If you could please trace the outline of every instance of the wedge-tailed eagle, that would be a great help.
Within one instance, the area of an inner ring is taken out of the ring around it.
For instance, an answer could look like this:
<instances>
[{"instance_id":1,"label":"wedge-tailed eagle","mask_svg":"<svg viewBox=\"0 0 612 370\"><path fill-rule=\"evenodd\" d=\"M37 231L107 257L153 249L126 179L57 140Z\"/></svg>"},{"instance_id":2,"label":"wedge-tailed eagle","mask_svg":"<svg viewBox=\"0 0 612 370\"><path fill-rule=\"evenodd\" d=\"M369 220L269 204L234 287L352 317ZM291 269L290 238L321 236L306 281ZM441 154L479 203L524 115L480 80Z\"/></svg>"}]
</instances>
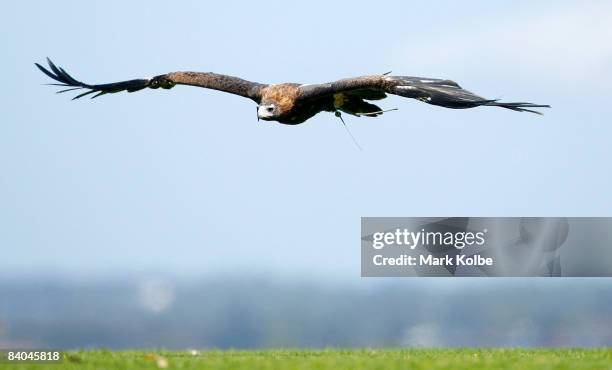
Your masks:
<instances>
[{"instance_id":1,"label":"wedge-tailed eagle","mask_svg":"<svg viewBox=\"0 0 612 370\"><path fill-rule=\"evenodd\" d=\"M389 94L416 99L429 104L456 109L474 108L480 106L496 106L520 112L542 113L529 108L547 108L551 106L520 102L504 102L483 98L464 89L452 80L402 76L392 76L384 74L342 79L334 82L319 84L300 84L296 83L266 84L252 82L231 76L207 72L174 72L153 77L149 79L136 79L113 83L92 85L81 82L72 77L63 69L55 65L47 58L49 69L34 63L43 72L58 83L51 84L68 88L57 92L60 93L81 89L87 90L72 99L76 99L91 94L93 98L106 94L124 91L133 92L148 88L158 88L169 89L177 85L188 85L217 90L242 96L250 99L257 103L257 118L292 125L301 124L321 111L331 112L340 118L340 111L356 116L374 117L386 112L377 106L367 101L382 100Z\"/></svg>"}]
</instances>

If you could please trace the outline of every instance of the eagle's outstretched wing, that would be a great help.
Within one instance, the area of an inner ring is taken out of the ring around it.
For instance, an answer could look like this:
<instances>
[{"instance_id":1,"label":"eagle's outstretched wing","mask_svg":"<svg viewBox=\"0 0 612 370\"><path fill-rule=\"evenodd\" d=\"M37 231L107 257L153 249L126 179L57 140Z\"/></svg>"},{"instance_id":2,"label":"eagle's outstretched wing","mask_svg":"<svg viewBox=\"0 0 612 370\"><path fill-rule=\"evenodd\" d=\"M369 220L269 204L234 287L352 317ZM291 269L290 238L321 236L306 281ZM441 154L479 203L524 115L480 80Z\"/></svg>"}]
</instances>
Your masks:
<instances>
[{"instance_id":1,"label":"eagle's outstretched wing","mask_svg":"<svg viewBox=\"0 0 612 370\"><path fill-rule=\"evenodd\" d=\"M402 76L376 75L344 79L329 83L322 84L304 85L300 87L302 92L301 99L316 99L326 96L330 96L340 93L352 93L360 91L370 92L387 93L420 100L427 103L444 107L458 109L471 108L479 106L497 106L521 112L525 111L540 114L542 113L528 108L550 108L550 106L523 102L501 102L484 98L462 88L455 82L450 80Z\"/></svg>"},{"instance_id":2,"label":"eagle's outstretched wing","mask_svg":"<svg viewBox=\"0 0 612 370\"><path fill-rule=\"evenodd\" d=\"M147 88L163 88L168 89L178 84L194 86L217 90L238 95L249 98L257 102L261 99L260 90L267 85L247 81L236 77L212 73L196 72L175 72L157 76L150 79L136 79L113 83L93 85L87 84L77 80L71 76L63 69L55 65L52 61L47 58L50 70L49 70L37 63L34 64L45 74L59 83L50 84L68 88L57 92L59 93L82 89L87 90L73 98L73 100L91 94L96 93L91 98L110 93L115 93L123 91L132 92L138 91Z\"/></svg>"}]
</instances>

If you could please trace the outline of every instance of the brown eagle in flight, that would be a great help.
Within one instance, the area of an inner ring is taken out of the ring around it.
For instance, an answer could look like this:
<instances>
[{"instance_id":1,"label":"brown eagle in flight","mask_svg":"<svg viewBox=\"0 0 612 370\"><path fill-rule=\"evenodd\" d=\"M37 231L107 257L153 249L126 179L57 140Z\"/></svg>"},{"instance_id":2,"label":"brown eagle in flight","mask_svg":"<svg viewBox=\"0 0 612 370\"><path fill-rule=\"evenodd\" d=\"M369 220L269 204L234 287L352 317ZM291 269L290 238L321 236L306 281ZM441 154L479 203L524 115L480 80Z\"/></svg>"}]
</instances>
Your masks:
<instances>
[{"instance_id":1,"label":"brown eagle in flight","mask_svg":"<svg viewBox=\"0 0 612 370\"><path fill-rule=\"evenodd\" d=\"M416 99L429 104L456 109L474 108L480 106L496 106L520 112L541 113L529 108L547 108L551 106L520 102L501 102L497 100L485 99L462 88L454 80L401 76L392 76L385 74L342 79L334 82L319 84L300 84L296 83L266 84L252 82L231 76L207 72L174 72L153 77L149 79L136 79L113 83L91 85L78 81L61 68L56 66L47 58L50 70L37 63L34 64L43 72L58 83L50 84L69 88L57 92L60 93L81 89L87 89L72 100L96 93L91 98L106 94L124 91L133 92L148 88L158 88L169 89L177 85L188 85L217 90L242 96L251 99L257 103L257 117L262 120L275 121L285 124L293 125L302 123L320 112L332 112L340 118L342 112L356 116L374 117L386 112L368 101L380 100L391 94Z\"/></svg>"}]
</instances>

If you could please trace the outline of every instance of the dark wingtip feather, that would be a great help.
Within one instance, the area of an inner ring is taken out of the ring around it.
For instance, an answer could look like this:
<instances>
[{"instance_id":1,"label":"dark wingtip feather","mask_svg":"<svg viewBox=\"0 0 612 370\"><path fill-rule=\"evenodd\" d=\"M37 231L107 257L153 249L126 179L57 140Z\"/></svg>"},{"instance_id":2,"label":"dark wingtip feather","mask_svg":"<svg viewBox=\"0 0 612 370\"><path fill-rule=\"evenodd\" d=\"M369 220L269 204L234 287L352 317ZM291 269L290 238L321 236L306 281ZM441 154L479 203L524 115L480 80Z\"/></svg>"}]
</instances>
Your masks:
<instances>
[{"instance_id":1,"label":"dark wingtip feather","mask_svg":"<svg viewBox=\"0 0 612 370\"><path fill-rule=\"evenodd\" d=\"M60 67L59 69L62 73L62 76L67 80L73 84L76 85L85 85L85 84L75 79L67 73L64 69Z\"/></svg>"},{"instance_id":2,"label":"dark wingtip feather","mask_svg":"<svg viewBox=\"0 0 612 370\"><path fill-rule=\"evenodd\" d=\"M59 83L53 83L49 85L54 85L69 88L56 92L59 93L81 89L85 89L89 90L74 97L72 100L75 100L90 94L97 93L91 97L92 99L105 94L126 91L131 92L141 90L149 86L150 79L138 79L113 83L94 85L87 84L76 79L69 74L62 68L55 65L47 56L48 69L37 63L34 63L36 67L46 75Z\"/></svg>"},{"instance_id":3,"label":"dark wingtip feather","mask_svg":"<svg viewBox=\"0 0 612 370\"><path fill-rule=\"evenodd\" d=\"M106 92L104 91L100 91L95 95L93 96L89 99L93 99L102 95L106 94Z\"/></svg>"},{"instance_id":4,"label":"dark wingtip feather","mask_svg":"<svg viewBox=\"0 0 612 370\"><path fill-rule=\"evenodd\" d=\"M41 71L49 77L67 86L82 87L87 87L89 86L73 78L67 73L63 69L59 68L47 57L47 60L50 70L35 62L35 66Z\"/></svg>"},{"instance_id":5,"label":"dark wingtip feather","mask_svg":"<svg viewBox=\"0 0 612 370\"><path fill-rule=\"evenodd\" d=\"M551 106L549 105L537 104L525 102L495 102L489 103L484 105L493 106L497 106L519 112L528 112L540 115L543 115L543 113L532 109L526 109L529 108L551 108Z\"/></svg>"},{"instance_id":6,"label":"dark wingtip feather","mask_svg":"<svg viewBox=\"0 0 612 370\"><path fill-rule=\"evenodd\" d=\"M70 91L76 90L83 89L82 87L72 87L72 88L61 90L56 92L56 94L58 94Z\"/></svg>"},{"instance_id":7,"label":"dark wingtip feather","mask_svg":"<svg viewBox=\"0 0 612 370\"><path fill-rule=\"evenodd\" d=\"M49 77L59 82L64 82L59 77L55 75L45 68L39 64L35 62L35 66L41 71Z\"/></svg>"},{"instance_id":8,"label":"dark wingtip feather","mask_svg":"<svg viewBox=\"0 0 612 370\"><path fill-rule=\"evenodd\" d=\"M51 83L47 85L66 87L70 87L70 88L58 91L55 93L61 93L81 89L92 89L84 93L78 95L71 100L75 100L91 93L100 91L96 87L86 84L75 79L62 68L57 66L47 56L48 69L38 63L34 63L37 68L46 75L59 83Z\"/></svg>"},{"instance_id":9,"label":"dark wingtip feather","mask_svg":"<svg viewBox=\"0 0 612 370\"><path fill-rule=\"evenodd\" d=\"M49 66L54 73L59 77L61 77L62 74L61 73L55 64L47 57L47 59L46 57Z\"/></svg>"},{"instance_id":10,"label":"dark wingtip feather","mask_svg":"<svg viewBox=\"0 0 612 370\"><path fill-rule=\"evenodd\" d=\"M90 90L86 92L78 95L71 99L71 100L75 100L85 96L93 93L97 91L95 90Z\"/></svg>"},{"instance_id":11,"label":"dark wingtip feather","mask_svg":"<svg viewBox=\"0 0 612 370\"><path fill-rule=\"evenodd\" d=\"M526 109L522 108L524 109L519 109L520 112L528 112L533 113L539 115L543 115L543 113L541 112L529 109Z\"/></svg>"}]
</instances>

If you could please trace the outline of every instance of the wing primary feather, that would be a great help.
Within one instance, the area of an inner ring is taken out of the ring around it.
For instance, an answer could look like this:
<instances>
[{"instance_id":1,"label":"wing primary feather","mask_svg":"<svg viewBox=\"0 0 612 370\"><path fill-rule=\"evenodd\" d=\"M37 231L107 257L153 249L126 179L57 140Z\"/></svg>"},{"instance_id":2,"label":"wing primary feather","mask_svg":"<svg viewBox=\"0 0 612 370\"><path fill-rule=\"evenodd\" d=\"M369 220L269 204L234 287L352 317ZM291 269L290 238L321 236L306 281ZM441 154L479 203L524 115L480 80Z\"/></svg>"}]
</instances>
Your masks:
<instances>
[{"instance_id":1,"label":"wing primary feather","mask_svg":"<svg viewBox=\"0 0 612 370\"><path fill-rule=\"evenodd\" d=\"M50 58L47 57L47 61L49 66L54 73L61 78L61 72L50 59Z\"/></svg>"},{"instance_id":2,"label":"wing primary feather","mask_svg":"<svg viewBox=\"0 0 612 370\"><path fill-rule=\"evenodd\" d=\"M35 63L35 64L38 68L39 69L49 77L59 82L65 82L60 79L60 78L56 76L38 63Z\"/></svg>"},{"instance_id":3,"label":"wing primary feather","mask_svg":"<svg viewBox=\"0 0 612 370\"><path fill-rule=\"evenodd\" d=\"M106 94L106 92L104 91L100 91L95 95L90 98L93 99L102 95Z\"/></svg>"},{"instance_id":4,"label":"wing primary feather","mask_svg":"<svg viewBox=\"0 0 612 370\"><path fill-rule=\"evenodd\" d=\"M95 90L92 90L88 91L84 93L78 95L71 99L74 100L75 100L85 96L93 93L97 91Z\"/></svg>"},{"instance_id":5,"label":"wing primary feather","mask_svg":"<svg viewBox=\"0 0 612 370\"><path fill-rule=\"evenodd\" d=\"M58 94L70 91L76 90L83 89L83 87L75 87L71 88L62 90L56 92L56 94Z\"/></svg>"},{"instance_id":6,"label":"wing primary feather","mask_svg":"<svg viewBox=\"0 0 612 370\"><path fill-rule=\"evenodd\" d=\"M75 79L67 73L62 67L59 68L63 75L63 77L70 82L75 85L85 85L85 84Z\"/></svg>"},{"instance_id":7,"label":"wing primary feather","mask_svg":"<svg viewBox=\"0 0 612 370\"><path fill-rule=\"evenodd\" d=\"M127 90L129 92L139 91L149 86L150 80L146 79L138 79L113 83L97 85L90 85L82 82L74 78L62 68L57 66L47 57L48 66L49 65L48 69L37 63L35 63L36 67L46 75L59 83L51 83L46 85L65 87L69 88L58 91L57 93L62 93L82 89L87 89L89 90L74 97L73 100L78 99L89 94L96 93L95 95L91 97L92 99L101 95L123 91Z\"/></svg>"}]
</instances>

